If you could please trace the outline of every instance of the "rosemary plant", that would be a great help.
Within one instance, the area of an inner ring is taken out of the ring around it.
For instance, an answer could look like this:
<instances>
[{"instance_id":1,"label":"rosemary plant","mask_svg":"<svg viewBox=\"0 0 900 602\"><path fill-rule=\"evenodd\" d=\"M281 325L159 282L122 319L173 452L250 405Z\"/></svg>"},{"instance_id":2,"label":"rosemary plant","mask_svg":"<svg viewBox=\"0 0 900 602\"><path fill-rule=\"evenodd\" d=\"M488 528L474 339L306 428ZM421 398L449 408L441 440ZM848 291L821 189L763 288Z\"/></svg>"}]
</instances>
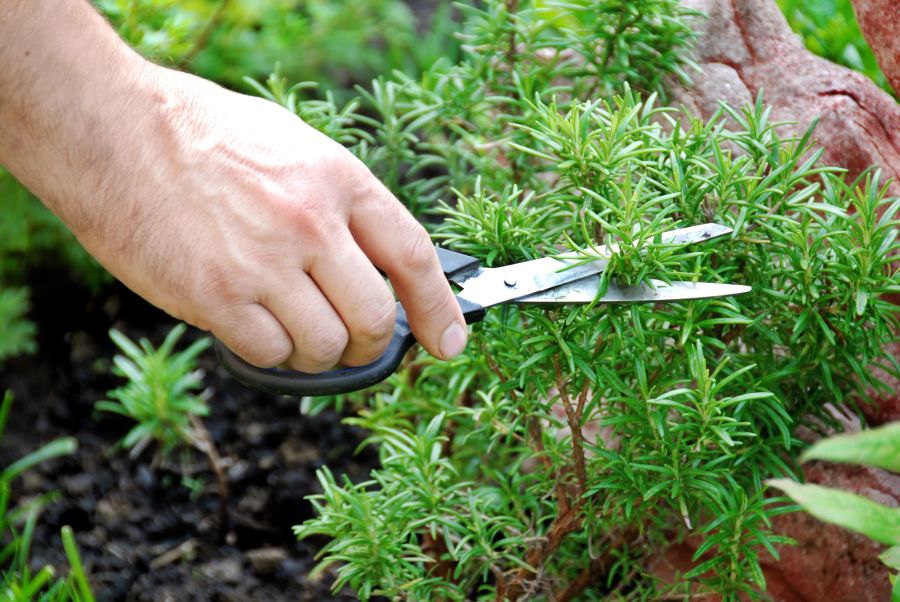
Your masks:
<instances>
[{"instance_id":1,"label":"rosemary plant","mask_svg":"<svg viewBox=\"0 0 900 602\"><path fill-rule=\"evenodd\" d=\"M158 441L164 455L179 446L192 443L194 439L191 421L192 416L206 416L209 412L206 402L207 394L197 395L197 391L203 388L202 375L196 368L196 357L211 344L209 339L200 339L181 352L174 353L175 345L186 329L185 324L178 324L169 332L161 346L157 350L147 339L142 339L139 346L115 329L110 331L110 337L125 355L117 355L114 359L113 373L127 379L125 385L108 392L110 400L96 402L97 409L126 416L138 422L119 443L137 455L151 442Z\"/></svg>"},{"instance_id":2,"label":"rosemary plant","mask_svg":"<svg viewBox=\"0 0 900 602\"><path fill-rule=\"evenodd\" d=\"M227 503L229 494L228 481L214 442L201 418L209 414L207 403L210 391L203 388L203 372L196 367L197 357L212 344L209 338L200 338L182 351L175 352L175 345L187 328L180 322L169 332L160 346L155 349L148 339L141 339L139 346L115 329L110 331L111 338L125 355L115 355L113 373L128 380L124 385L108 392L109 400L98 401L95 406L98 410L115 413L128 417L137 422L119 443L121 447L130 448L132 457L137 457L148 444L155 442L159 444L157 459L163 459L176 449L196 448L206 455L217 481L220 500L220 528L225 529L228 523ZM190 479L184 478L184 484L191 486Z\"/></svg>"},{"instance_id":3,"label":"rosemary plant","mask_svg":"<svg viewBox=\"0 0 900 602\"><path fill-rule=\"evenodd\" d=\"M782 138L761 97L751 107L723 108L707 121L658 105L666 78L683 76L680 52L690 35L679 3L662 0L540 2L491 0L467 11L463 59L456 65L438 64L417 81L401 75L379 80L346 107L326 100L303 102L303 85L290 88L276 77L259 89L353 149L414 210L431 219L437 209L445 219L434 233L445 245L497 265L565 250L591 258L598 244L621 243L604 278L634 283L648 278L731 282L752 285L751 295L664 305L509 308L491 311L473 333L466 356L439 363L420 353L377 391L341 398L358 410L348 421L368 429L383 461L368 483L352 483L321 469L322 494L312 498L318 516L297 527L297 536L326 535L320 569L338 562L336 587L351 585L364 600L375 594L409 600L642 600L717 592L725 600L766 595L758 554L786 541L772 532L769 520L787 506L763 495L764 478L792 475L801 443L791 435L798 423L818 414L825 402L868 403L870 390L882 387L871 366L897 373L897 363L882 351L898 330L897 311L882 295L899 291L896 233L900 203L888 199L877 171L845 183L839 170L820 165L808 132L799 138ZM676 250L658 243L664 229L712 221L733 227L732 238L718 245ZM672 582L659 581L653 571L668 544L699 536L695 567ZM308 412L333 402L306 400Z\"/></svg>"}]
</instances>

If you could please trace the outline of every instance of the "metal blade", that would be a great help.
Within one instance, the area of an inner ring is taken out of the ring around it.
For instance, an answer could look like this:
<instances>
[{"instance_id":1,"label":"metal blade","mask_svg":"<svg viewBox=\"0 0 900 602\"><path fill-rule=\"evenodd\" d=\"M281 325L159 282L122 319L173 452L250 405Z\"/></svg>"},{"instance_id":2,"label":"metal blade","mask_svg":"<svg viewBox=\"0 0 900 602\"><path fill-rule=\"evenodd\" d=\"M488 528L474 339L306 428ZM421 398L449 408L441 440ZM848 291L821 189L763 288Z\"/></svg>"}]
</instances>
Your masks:
<instances>
[{"instance_id":1,"label":"metal blade","mask_svg":"<svg viewBox=\"0 0 900 602\"><path fill-rule=\"evenodd\" d=\"M743 294L750 291L751 287L743 285L697 282L674 282L670 284L657 280L652 280L633 287L621 287L613 282L609 284L606 294L599 299L598 303L647 303L681 301L731 296ZM552 289L517 299L516 303L559 304L590 303L595 300L599 291L600 278L590 277L577 281L567 283Z\"/></svg>"},{"instance_id":2,"label":"metal blade","mask_svg":"<svg viewBox=\"0 0 900 602\"><path fill-rule=\"evenodd\" d=\"M684 245L712 240L719 238L732 233L733 229L727 226L711 223L707 223L664 232L660 236L661 244ZM596 254L601 257L610 255L618 251L619 244L596 246ZM561 254L557 259L570 259L566 254Z\"/></svg>"},{"instance_id":3,"label":"metal blade","mask_svg":"<svg viewBox=\"0 0 900 602\"><path fill-rule=\"evenodd\" d=\"M602 254L611 254L617 251L618 245L598 247L598 260L580 264L578 259L562 256L558 258L544 258L496 268L483 268L455 282L463 288L458 295L485 308L544 291L600 273L606 269L608 259L602 258ZM725 235L733 231L728 227L710 223L670 231L662 234L661 241L668 244L686 244L711 240Z\"/></svg>"},{"instance_id":4,"label":"metal blade","mask_svg":"<svg viewBox=\"0 0 900 602\"><path fill-rule=\"evenodd\" d=\"M484 307L489 307L515 299L550 289L566 283L600 273L607 267L608 260L599 260L579 265L574 262L561 261L553 258L543 258L496 268L483 268L476 276L465 281L462 290L458 296Z\"/></svg>"}]
</instances>

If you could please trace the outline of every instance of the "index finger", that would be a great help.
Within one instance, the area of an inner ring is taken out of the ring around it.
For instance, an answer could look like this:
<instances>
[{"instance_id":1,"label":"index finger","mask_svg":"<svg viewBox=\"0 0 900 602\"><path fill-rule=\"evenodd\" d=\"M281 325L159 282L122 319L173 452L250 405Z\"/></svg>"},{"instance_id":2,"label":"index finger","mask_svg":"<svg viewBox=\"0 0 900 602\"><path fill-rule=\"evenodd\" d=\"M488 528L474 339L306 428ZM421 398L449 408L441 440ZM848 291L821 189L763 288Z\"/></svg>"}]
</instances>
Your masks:
<instances>
[{"instance_id":1,"label":"index finger","mask_svg":"<svg viewBox=\"0 0 900 602\"><path fill-rule=\"evenodd\" d=\"M425 229L385 187L372 176L372 182L363 198L359 198L352 208L349 225L355 240L373 263L387 273L407 314L411 328L417 340L435 357L447 359L461 353L467 341L467 331L462 312L445 277L434 247Z\"/></svg>"}]
</instances>

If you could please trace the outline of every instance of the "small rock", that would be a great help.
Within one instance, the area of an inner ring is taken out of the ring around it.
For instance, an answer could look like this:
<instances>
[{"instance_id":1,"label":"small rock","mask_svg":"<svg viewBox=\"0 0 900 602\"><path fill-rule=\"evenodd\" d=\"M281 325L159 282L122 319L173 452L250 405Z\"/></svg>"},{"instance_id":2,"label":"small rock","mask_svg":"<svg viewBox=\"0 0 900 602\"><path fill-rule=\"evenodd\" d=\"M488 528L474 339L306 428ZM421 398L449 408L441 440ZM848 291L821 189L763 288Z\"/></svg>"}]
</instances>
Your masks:
<instances>
[{"instance_id":1,"label":"small rock","mask_svg":"<svg viewBox=\"0 0 900 602\"><path fill-rule=\"evenodd\" d=\"M258 464L259 468L264 471L269 471L273 469L277 464L277 456L274 454L268 454L259 459Z\"/></svg>"},{"instance_id":2,"label":"small rock","mask_svg":"<svg viewBox=\"0 0 900 602\"><path fill-rule=\"evenodd\" d=\"M241 512L247 514L258 515L262 513L268 503L270 496L269 490L256 487L251 487L243 497L238 501L237 509Z\"/></svg>"},{"instance_id":3,"label":"small rock","mask_svg":"<svg viewBox=\"0 0 900 602\"><path fill-rule=\"evenodd\" d=\"M230 482L235 483L242 481L250 471L250 463L240 460L228 467L227 475Z\"/></svg>"},{"instance_id":4,"label":"small rock","mask_svg":"<svg viewBox=\"0 0 900 602\"><path fill-rule=\"evenodd\" d=\"M134 480L139 487L145 491L153 491L156 487L156 478L152 470L147 466L141 463L137 468Z\"/></svg>"},{"instance_id":5,"label":"small rock","mask_svg":"<svg viewBox=\"0 0 900 602\"><path fill-rule=\"evenodd\" d=\"M70 335L69 339L70 349L70 358L73 364L81 364L86 363L97 355L96 348L92 339L89 334L83 331L76 331Z\"/></svg>"},{"instance_id":6,"label":"small rock","mask_svg":"<svg viewBox=\"0 0 900 602\"><path fill-rule=\"evenodd\" d=\"M20 478L24 492L29 494L42 492L45 488L46 481L45 477L35 470L25 471Z\"/></svg>"},{"instance_id":7,"label":"small rock","mask_svg":"<svg viewBox=\"0 0 900 602\"><path fill-rule=\"evenodd\" d=\"M319 450L315 447L301 440L291 438L286 440L279 446L278 451L279 454L288 466L300 466L309 464L319 457Z\"/></svg>"},{"instance_id":8,"label":"small rock","mask_svg":"<svg viewBox=\"0 0 900 602\"><path fill-rule=\"evenodd\" d=\"M247 443L254 445L258 445L262 443L267 431L265 423L253 422L248 424L244 430L244 436Z\"/></svg>"},{"instance_id":9,"label":"small rock","mask_svg":"<svg viewBox=\"0 0 900 602\"><path fill-rule=\"evenodd\" d=\"M113 497L108 497L96 502L95 512L101 523L110 524L118 523L125 517L129 516L133 510L127 503Z\"/></svg>"},{"instance_id":10,"label":"small rock","mask_svg":"<svg viewBox=\"0 0 900 602\"><path fill-rule=\"evenodd\" d=\"M91 490L91 486L94 481L94 475L84 472L83 473L74 475L60 479L63 487L69 495L76 497L82 497Z\"/></svg>"},{"instance_id":11,"label":"small rock","mask_svg":"<svg viewBox=\"0 0 900 602\"><path fill-rule=\"evenodd\" d=\"M225 558L211 561L202 566L201 571L204 575L213 580L232 584L240 582L243 576L242 564L239 559L231 558Z\"/></svg>"},{"instance_id":12,"label":"small rock","mask_svg":"<svg viewBox=\"0 0 900 602\"><path fill-rule=\"evenodd\" d=\"M261 548L248 551L245 555L251 566L254 573L261 576L270 575L276 572L287 557L287 552L282 548Z\"/></svg>"}]
</instances>

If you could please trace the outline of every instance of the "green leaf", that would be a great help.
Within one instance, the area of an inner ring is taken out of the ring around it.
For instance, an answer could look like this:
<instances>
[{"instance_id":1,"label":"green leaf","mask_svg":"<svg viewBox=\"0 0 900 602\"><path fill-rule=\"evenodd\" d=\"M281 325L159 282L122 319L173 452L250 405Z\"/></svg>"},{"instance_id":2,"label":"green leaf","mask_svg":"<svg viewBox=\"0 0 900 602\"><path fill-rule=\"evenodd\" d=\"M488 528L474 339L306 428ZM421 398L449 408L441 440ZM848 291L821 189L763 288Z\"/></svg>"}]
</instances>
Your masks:
<instances>
[{"instance_id":1,"label":"green leaf","mask_svg":"<svg viewBox=\"0 0 900 602\"><path fill-rule=\"evenodd\" d=\"M851 463L877 467L900 473L900 421L872 429L850 434L837 435L818 441L801 456L802 461L817 459L843 463Z\"/></svg>"},{"instance_id":2,"label":"green leaf","mask_svg":"<svg viewBox=\"0 0 900 602\"><path fill-rule=\"evenodd\" d=\"M887 567L894 569L900 569L900 545L896 545L891 547L879 556L879 558Z\"/></svg>"},{"instance_id":3,"label":"green leaf","mask_svg":"<svg viewBox=\"0 0 900 602\"><path fill-rule=\"evenodd\" d=\"M38 464L60 456L73 454L77 447L77 443L74 438L69 437L56 440L49 443L11 464L0 474L0 481L10 481L15 478L20 474Z\"/></svg>"},{"instance_id":4,"label":"green leaf","mask_svg":"<svg viewBox=\"0 0 900 602\"><path fill-rule=\"evenodd\" d=\"M801 484L788 479L767 480L768 485L782 490L808 512L819 519L860 533L876 541L890 545L900 545L900 508L888 508L859 495L810 484Z\"/></svg>"}]
</instances>

